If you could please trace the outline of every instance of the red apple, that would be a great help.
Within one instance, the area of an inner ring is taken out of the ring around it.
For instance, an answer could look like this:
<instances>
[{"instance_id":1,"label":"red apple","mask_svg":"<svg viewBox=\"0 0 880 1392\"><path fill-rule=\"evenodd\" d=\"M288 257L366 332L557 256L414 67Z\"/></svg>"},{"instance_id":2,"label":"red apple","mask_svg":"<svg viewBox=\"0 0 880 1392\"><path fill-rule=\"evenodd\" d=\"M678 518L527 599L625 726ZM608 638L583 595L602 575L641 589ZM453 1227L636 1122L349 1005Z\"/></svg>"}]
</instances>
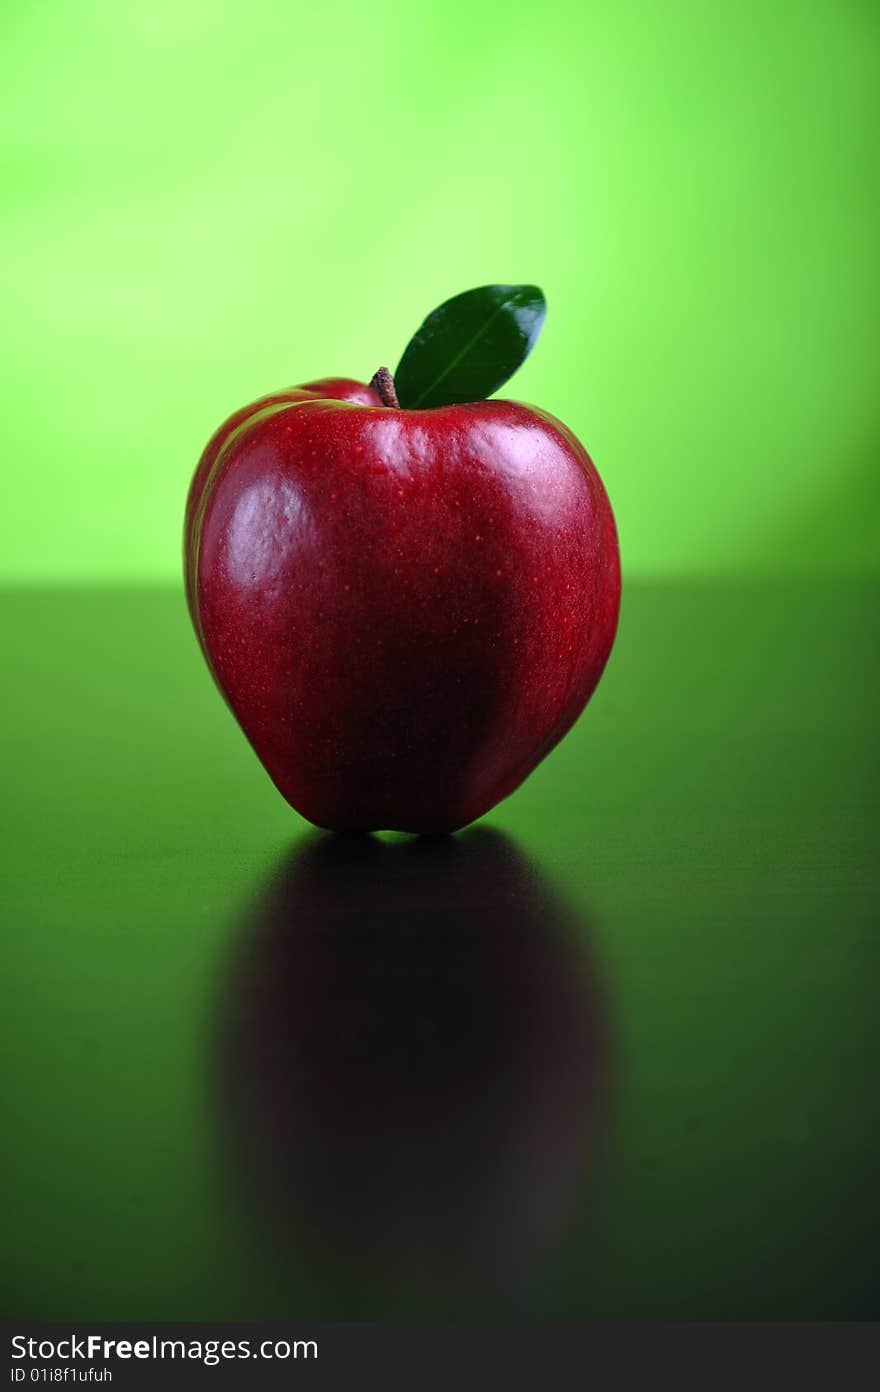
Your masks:
<instances>
[{"instance_id":1,"label":"red apple","mask_svg":"<svg viewBox=\"0 0 880 1392\"><path fill-rule=\"evenodd\" d=\"M517 787L569 729L594 691L612 647L619 611L620 569L614 518L603 485L586 451L567 428L545 412L503 399L406 410L383 404L373 389L349 380L331 379L264 398L230 417L210 441L195 474L188 501L185 546L187 592L199 640L219 688L279 790L295 809L321 828L449 832L478 818Z\"/></svg>"},{"instance_id":2,"label":"red apple","mask_svg":"<svg viewBox=\"0 0 880 1392\"><path fill-rule=\"evenodd\" d=\"M395 379L382 367L368 386L348 379L325 379L270 395L235 413L212 437L197 468L187 503L184 545L187 595L199 641L218 685L277 787L298 811L321 827L343 830L453 831L480 816L514 789L570 728L596 686L613 644L619 608L620 570L614 518L602 484L586 451L564 426L542 411L490 397L530 353L544 322L547 301L536 285L478 286L443 303L425 319L401 358Z\"/></svg>"}]
</instances>

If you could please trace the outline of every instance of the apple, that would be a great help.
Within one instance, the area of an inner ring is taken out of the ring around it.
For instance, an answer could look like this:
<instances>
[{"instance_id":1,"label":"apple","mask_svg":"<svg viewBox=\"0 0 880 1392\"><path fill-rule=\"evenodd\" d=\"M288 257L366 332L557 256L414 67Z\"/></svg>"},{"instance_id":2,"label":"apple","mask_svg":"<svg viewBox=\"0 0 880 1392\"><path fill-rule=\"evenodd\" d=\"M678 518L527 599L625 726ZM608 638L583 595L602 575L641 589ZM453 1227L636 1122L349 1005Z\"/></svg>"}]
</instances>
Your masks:
<instances>
[{"instance_id":1,"label":"apple","mask_svg":"<svg viewBox=\"0 0 880 1392\"><path fill-rule=\"evenodd\" d=\"M211 439L198 465L187 502L184 549L187 595L196 632L215 681L276 786L294 808L318 827L347 831L384 829L423 833L449 833L480 817L519 785L571 727L595 688L612 648L619 611L620 571L615 523L608 497L591 458L569 429L544 411L507 400L456 400L414 407L399 402L390 373L382 368L369 386L347 379L327 379L270 395L233 414ZM429 402L498 376L497 309L488 331L488 365L462 383L448 368ZM445 337L423 333L420 362L430 378L438 355L455 358L454 340L471 332L467 315ZM411 382L406 353L396 379Z\"/></svg>"}]
</instances>

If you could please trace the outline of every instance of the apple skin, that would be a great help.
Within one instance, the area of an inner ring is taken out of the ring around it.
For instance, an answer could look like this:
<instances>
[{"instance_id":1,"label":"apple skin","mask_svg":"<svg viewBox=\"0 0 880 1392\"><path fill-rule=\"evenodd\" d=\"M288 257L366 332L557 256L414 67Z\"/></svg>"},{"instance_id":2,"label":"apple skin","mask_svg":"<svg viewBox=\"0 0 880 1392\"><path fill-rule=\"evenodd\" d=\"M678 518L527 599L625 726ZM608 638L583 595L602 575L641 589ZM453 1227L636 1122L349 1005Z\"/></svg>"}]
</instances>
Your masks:
<instances>
[{"instance_id":1,"label":"apple skin","mask_svg":"<svg viewBox=\"0 0 880 1392\"><path fill-rule=\"evenodd\" d=\"M342 400L380 407L381 400L371 387L351 379L329 377L299 386L288 388L267 395L233 413L215 432L203 451L191 483L187 499L184 529L184 566L187 601L200 643L201 637L197 616L195 589L195 557L192 549L196 544L195 514L213 464L226 441L236 428L259 411L270 405L287 404L316 398Z\"/></svg>"},{"instance_id":2,"label":"apple skin","mask_svg":"<svg viewBox=\"0 0 880 1392\"><path fill-rule=\"evenodd\" d=\"M446 833L475 820L513 791L567 732L596 688L614 642L620 602L620 565L614 517L598 473L579 441L553 416L511 401L491 400L424 410L384 407L369 387L344 379L327 379L264 398L230 417L207 445L188 498L184 549L187 592L196 632L218 686L279 791L300 814L324 829Z\"/></svg>"}]
</instances>

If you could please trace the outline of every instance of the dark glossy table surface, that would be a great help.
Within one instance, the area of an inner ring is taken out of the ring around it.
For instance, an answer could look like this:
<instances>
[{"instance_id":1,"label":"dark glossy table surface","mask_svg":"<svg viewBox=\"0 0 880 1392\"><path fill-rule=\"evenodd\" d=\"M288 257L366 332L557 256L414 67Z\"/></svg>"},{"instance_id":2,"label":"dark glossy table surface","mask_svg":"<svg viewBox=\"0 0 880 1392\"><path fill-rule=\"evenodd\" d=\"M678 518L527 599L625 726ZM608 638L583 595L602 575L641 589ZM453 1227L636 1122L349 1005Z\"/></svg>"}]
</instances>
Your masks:
<instances>
[{"instance_id":1,"label":"dark glossy table surface","mask_svg":"<svg viewBox=\"0 0 880 1392\"><path fill-rule=\"evenodd\" d=\"M3 1312L7 1317L217 1319L273 1317L860 1318L873 1315L877 1240L877 589L857 584L628 585L618 643L599 693L574 731L515 796L474 829L444 843L390 837L346 842L314 832L282 803L211 686L177 591L7 592L2 605L4 839Z\"/></svg>"}]
</instances>

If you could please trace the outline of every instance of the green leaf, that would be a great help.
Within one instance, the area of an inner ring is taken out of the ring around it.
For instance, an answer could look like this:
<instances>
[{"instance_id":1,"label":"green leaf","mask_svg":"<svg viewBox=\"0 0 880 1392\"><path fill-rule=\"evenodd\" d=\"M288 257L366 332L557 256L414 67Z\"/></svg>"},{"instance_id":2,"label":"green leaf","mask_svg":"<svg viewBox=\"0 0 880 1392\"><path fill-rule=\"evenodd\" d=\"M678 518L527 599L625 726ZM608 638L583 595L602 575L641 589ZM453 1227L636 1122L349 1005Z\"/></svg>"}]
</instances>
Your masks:
<instances>
[{"instance_id":1,"label":"green leaf","mask_svg":"<svg viewBox=\"0 0 880 1392\"><path fill-rule=\"evenodd\" d=\"M540 332L546 313L546 303L541 290L534 286L488 285L459 294L441 305L429 315L406 348L394 377L399 404L405 408L429 408L484 399L505 383L527 357Z\"/></svg>"}]
</instances>

